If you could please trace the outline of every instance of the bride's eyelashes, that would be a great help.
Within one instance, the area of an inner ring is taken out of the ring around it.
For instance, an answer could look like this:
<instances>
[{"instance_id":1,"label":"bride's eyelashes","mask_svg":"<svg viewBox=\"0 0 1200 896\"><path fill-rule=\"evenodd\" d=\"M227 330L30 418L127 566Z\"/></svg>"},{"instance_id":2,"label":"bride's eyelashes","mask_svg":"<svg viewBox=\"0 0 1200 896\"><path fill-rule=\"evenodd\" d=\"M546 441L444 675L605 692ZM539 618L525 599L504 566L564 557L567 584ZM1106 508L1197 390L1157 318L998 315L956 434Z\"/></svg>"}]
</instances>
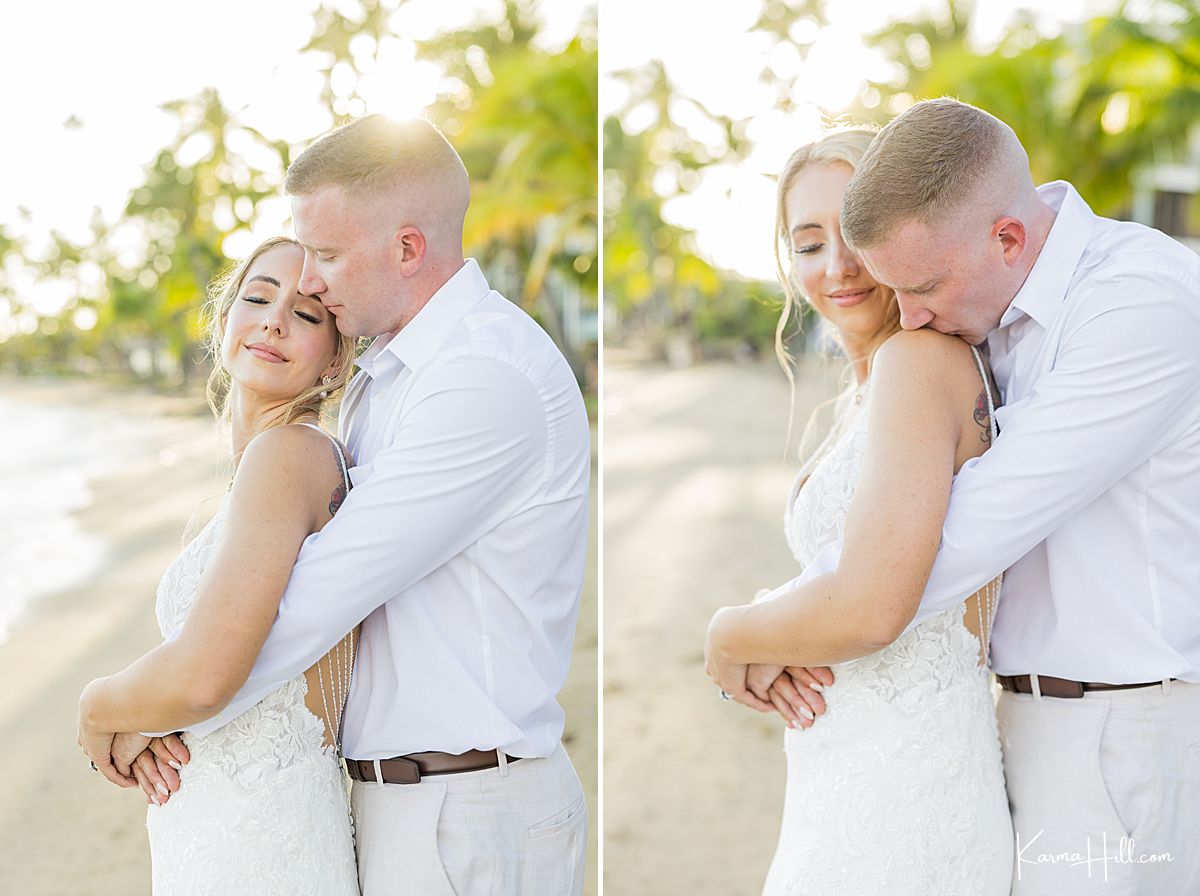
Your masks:
<instances>
[{"instance_id":1,"label":"bride's eyelashes","mask_svg":"<svg viewBox=\"0 0 1200 896\"><path fill-rule=\"evenodd\" d=\"M269 300L258 296L247 295L242 297L243 301L253 304L259 304L264 305L269 303ZM319 324L323 321L315 316L298 310L294 313L299 317L313 324Z\"/></svg>"},{"instance_id":2,"label":"bride's eyelashes","mask_svg":"<svg viewBox=\"0 0 1200 896\"><path fill-rule=\"evenodd\" d=\"M801 255L805 255L812 254L822 248L824 244L812 244L798 247L793 247L794 254Z\"/></svg>"}]
</instances>

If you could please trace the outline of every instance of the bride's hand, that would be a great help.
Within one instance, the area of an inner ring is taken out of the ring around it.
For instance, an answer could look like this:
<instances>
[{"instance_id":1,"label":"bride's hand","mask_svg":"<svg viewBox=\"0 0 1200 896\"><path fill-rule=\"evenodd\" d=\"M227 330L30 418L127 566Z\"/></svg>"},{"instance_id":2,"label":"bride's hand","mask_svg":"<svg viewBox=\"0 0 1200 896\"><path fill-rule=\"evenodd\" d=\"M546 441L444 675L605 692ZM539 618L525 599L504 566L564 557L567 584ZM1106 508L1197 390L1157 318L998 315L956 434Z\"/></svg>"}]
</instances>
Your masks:
<instances>
[{"instance_id":1,"label":"bride's hand","mask_svg":"<svg viewBox=\"0 0 1200 896\"><path fill-rule=\"evenodd\" d=\"M746 682L748 688L756 697L772 706L791 728L804 727L813 724L806 714L813 712L798 695L792 693L791 680L785 673L783 665L750 664L747 671Z\"/></svg>"},{"instance_id":2,"label":"bride's hand","mask_svg":"<svg viewBox=\"0 0 1200 896\"><path fill-rule=\"evenodd\" d=\"M137 732L124 732L115 734L111 749L111 754L114 766L120 774L131 777L131 768L135 759L145 750L152 739Z\"/></svg>"},{"instance_id":3,"label":"bride's hand","mask_svg":"<svg viewBox=\"0 0 1200 896\"><path fill-rule=\"evenodd\" d=\"M727 626L733 625L739 608L725 607L715 613L708 629L705 648L705 672L727 697L761 712L772 712L774 708L771 703L761 700L747 688L747 664L732 661L723 648Z\"/></svg>"},{"instance_id":4,"label":"bride's hand","mask_svg":"<svg viewBox=\"0 0 1200 896\"><path fill-rule=\"evenodd\" d=\"M769 692L771 687L779 676L784 673L784 666L752 663L747 667L746 686L755 696L764 701L770 701Z\"/></svg>"},{"instance_id":5,"label":"bride's hand","mask_svg":"<svg viewBox=\"0 0 1200 896\"><path fill-rule=\"evenodd\" d=\"M118 771L114 766L112 752L115 733L101 730L93 721L93 708L97 693L104 685L105 679L96 679L88 684L81 693L79 706L77 743L92 762L94 768L110 781L121 787L137 787L136 781L131 777Z\"/></svg>"},{"instance_id":6,"label":"bride's hand","mask_svg":"<svg viewBox=\"0 0 1200 896\"><path fill-rule=\"evenodd\" d=\"M824 710L823 701L818 709L811 697L816 695L812 691L796 684L781 665L750 664L747 671L746 682L748 688L756 697L772 706L792 729L811 727L816 714Z\"/></svg>"},{"instance_id":7,"label":"bride's hand","mask_svg":"<svg viewBox=\"0 0 1200 896\"><path fill-rule=\"evenodd\" d=\"M769 691L769 699L792 728L809 728L814 724L815 718L825 712L826 706L821 691L833 682L833 672L827 667L787 667L784 673L775 680Z\"/></svg>"},{"instance_id":8,"label":"bride's hand","mask_svg":"<svg viewBox=\"0 0 1200 896\"><path fill-rule=\"evenodd\" d=\"M173 793L179 789L180 780L176 771L161 761L153 748L147 748L136 759L133 766L133 773L139 785L147 797L147 802L160 806L165 804ZM160 739L155 738L152 745Z\"/></svg>"}]
</instances>

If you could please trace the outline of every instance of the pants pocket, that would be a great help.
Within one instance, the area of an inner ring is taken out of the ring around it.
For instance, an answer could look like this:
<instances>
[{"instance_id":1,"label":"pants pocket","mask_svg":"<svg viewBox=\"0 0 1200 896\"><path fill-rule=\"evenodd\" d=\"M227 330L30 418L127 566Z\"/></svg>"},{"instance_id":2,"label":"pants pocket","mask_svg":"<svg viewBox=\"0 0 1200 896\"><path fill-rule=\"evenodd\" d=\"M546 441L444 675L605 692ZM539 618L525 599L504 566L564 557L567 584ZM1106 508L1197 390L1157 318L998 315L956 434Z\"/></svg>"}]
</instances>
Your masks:
<instances>
[{"instance_id":1,"label":"pants pocket","mask_svg":"<svg viewBox=\"0 0 1200 896\"><path fill-rule=\"evenodd\" d=\"M571 896L583 890L583 858L587 835L587 811L586 800L582 795L564 809L528 828L528 843L522 878L521 896Z\"/></svg>"},{"instance_id":2,"label":"pants pocket","mask_svg":"<svg viewBox=\"0 0 1200 896\"><path fill-rule=\"evenodd\" d=\"M452 788L446 793L439 811L436 829L436 856L448 891L460 896L491 896L500 892L497 888L503 849L499 840L494 816L482 791L468 787Z\"/></svg>"},{"instance_id":3,"label":"pants pocket","mask_svg":"<svg viewBox=\"0 0 1200 896\"><path fill-rule=\"evenodd\" d=\"M1004 693L999 706L1006 779L1016 841L1013 893L1022 896L1055 896L1079 892L1102 871L1100 865L1077 862L1078 858L1098 854L1106 841L1111 853L1115 853L1124 830L1102 771L1101 746L1108 713L1105 702L1032 697ZM1108 877L1114 881L1127 876L1126 867L1109 864Z\"/></svg>"},{"instance_id":4,"label":"pants pocket","mask_svg":"<svg viewBox=\"0 0 1200 896\"><path fill-rule=\"evenodd\" d=\"M1120 833L1132 839L1146 832L1147 826L1153 823L1159 807L1163 768L1160 762L1162 747L1152 726L1148 725L1142 713L1127 713L1118 706L1110 706L1102 729L1097 751L1099 775L1104 792L1120 825Z\"/></svg>"},{"instance_id":5,"label":"pants pocket","mask_svg":"<svg viewBox=\"0 0 1200 896\"><path fill-rule=\"evenodd\" d=\"M434 785L416 785L410 790L401 785L355 784L352 791L356 832L359 885L363 896L388 896L397 892L418 893L422 896L476 896L472 890L456 890L449 877L439 837L439 827L443 822L446 798L445 788Z\"/></svg>"}]
</instances>

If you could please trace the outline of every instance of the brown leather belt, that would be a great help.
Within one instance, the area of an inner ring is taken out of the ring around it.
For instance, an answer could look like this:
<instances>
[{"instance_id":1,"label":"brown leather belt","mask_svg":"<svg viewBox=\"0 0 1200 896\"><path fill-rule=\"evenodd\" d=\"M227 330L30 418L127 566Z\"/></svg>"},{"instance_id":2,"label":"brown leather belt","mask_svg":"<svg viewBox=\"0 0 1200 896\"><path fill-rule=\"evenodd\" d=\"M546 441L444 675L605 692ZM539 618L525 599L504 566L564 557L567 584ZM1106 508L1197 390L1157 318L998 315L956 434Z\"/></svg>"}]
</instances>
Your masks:
<instances>
[{"instance_id":1,"label":"brown leather belt","mask_svg":"<svg viewBox=\"0 0 1200 896\"><path fill-rule=\"evenodd\" d=\"M1059 698L1082 698L1086 691L1106 691L1142 688L1162 685L1161 681L1125 684L1111 684L1091 682L1083 682L1038 675L1041 695ZM1033 694L1031 675L1002 676L997 674L997 679L1003 689L1014 693Z\"/></svg>"},{"instance_id":2,"label":"brown leather belt","mask_svg":"<svg viewBox=\"0 0 1200 896\"><path fill-rule=\"evenodd\" d=\"M384 783L395 784L418 784L423 777L474 771L497 767L499 763L497 751L472 750L462 754L451 754L439 752L422 752L377 761ZM360 782L377 782L374 760L356 760L347 758L345 762L350 778ZM519 761L519 757L505 755L509 762Z\"/></svg>"}]
</instances>

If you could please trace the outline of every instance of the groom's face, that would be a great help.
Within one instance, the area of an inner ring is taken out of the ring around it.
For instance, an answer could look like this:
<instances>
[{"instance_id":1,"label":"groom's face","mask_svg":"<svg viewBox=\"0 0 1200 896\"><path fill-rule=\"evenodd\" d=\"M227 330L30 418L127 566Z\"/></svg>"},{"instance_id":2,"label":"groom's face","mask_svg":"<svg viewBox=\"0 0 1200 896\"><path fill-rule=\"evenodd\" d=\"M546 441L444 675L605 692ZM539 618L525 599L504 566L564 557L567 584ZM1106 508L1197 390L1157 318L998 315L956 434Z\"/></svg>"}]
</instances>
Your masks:
<instances>
[{"instance_id":1,"label":"groom's face","mask_svg":"<svg viewBox=\"0 0 1200 896\"><path fill-rule=\"evenodd\" d=\"M292 196L292 207L296 234L306 253L299 291L318 299L336 319L338 331L347 336L376 336L399 328L401 308L395 286L398 280L393 267L387 239L370 209L337 185L326 185L309 194Z\"/></svg>"},{"instance_id":2,"label":"groom's face","mask_svg":"<svg viewBox=\"0 0 1200 896\"><path fill-rule=\"evenodd\" d=\"M932 226L910 219L897 227L885 240L873 247L859 250L862 260L876 280L895 289L903 329L930 328L949 335L957 335L972 344L979 345L997 325L1003 309L994 310L1003 287L1001 279L1005 271L994 270L995 260L988 241L975 239L971 229L960 224Z\"/></svg>"}]
</instances>

